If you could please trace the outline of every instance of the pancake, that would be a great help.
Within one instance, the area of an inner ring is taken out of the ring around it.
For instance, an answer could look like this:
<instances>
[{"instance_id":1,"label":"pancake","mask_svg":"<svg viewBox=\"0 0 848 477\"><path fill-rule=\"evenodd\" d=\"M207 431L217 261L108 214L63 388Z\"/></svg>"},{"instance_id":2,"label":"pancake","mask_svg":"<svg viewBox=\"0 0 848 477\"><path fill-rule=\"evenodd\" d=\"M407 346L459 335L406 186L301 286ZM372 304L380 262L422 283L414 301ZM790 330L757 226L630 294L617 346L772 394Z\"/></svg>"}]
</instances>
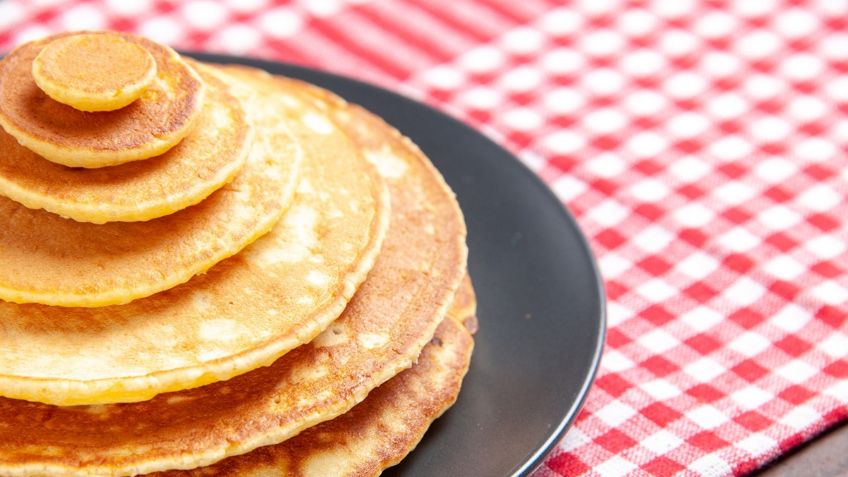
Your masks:
<instances>
[{"instance_id":1,"label":"pancake","mask_svg":"<svg viewBox=\"0 0 848 477\"><path fill-rule=\"evenodd\" d=\"M288 107L277 93L245 97L246 108L253 116L266 146L291 159L284 149L294 144L290 141L274 145L272 132L287 124L306 153L296 198L283 219L268 234L243 251L183 285L125 305L83 309L0 303L0 395L61 405L141 401L163 392L180 390L224 380L268 364L291 349L311 339L339 315L373 264L389 222L388 191L374 169L362 158L349 138L328 120L309 109ZM175 237L189 237L186 223L193 219L192 209L212 207L221 191L197 206L145 224L167 220L176 230ZM241 182L252 169L250 162L276 161L275 156L252 155L244 171L222 192L250 197L250 184ZM261 195L256 201L287 202L280 191L275 196ZM147 235L150 251L163 249L153 236ZM258 215L252 208L243 208L245 218ZM276 170L267 167L262 173L268 177ZM190 237L184 243L195 248Z\"/></svg>"},{"instance_id":2,"label":"pancake","mask_svg":"<svg viewBox=\"0 0 848 477\"><path fill-rule=\"evenodd\" d=\"M128 41L119 34L108 32L100 32L71 35L56 39L48 43L35 58L32 64L32 76L37 85L52 99L82 111L109 111L122 108L139 98L155 79L157 71L156 61L148 51L137 43Z\"/></svg>"},{"instance_id":3,"label":"pancake","mask_svg":"<svg viewBox=\"0 0 848 477\"><path fill-rule=\"evenodd\" d=\"M156 59L157 77L138 100L119 110L100 112L84 112L51 99L35 82L32 75L32 62L50 41L73 35L65 33L25 44L15 49L0 61L0 125L24 146L48 160L67 166L93 168L113 165L158 156L174 146L188 134L196 122L203 105L205 87L200 77L172 49L143 38L126 34L119 35L126 40L143 47Z\"/></svg>"},{"instance_id":4,"label":"pancake","mask_svg":"<svg viewBox=\"0 0 848 477\"><path fill-rule=\"evenodd\" d=\"M452 193L428 160L408 141L384 123L360 109L351 107L349 119L367 121L373 130L373 143L365 152L395 165L386 176L392 200L390 226L375 264L340 317L311 342L295 348L270 365L225 381L176 393L163 394L144 402L104 406L63 408L0 398L0 475L123 474L194 468L289 439L303 430L341 415L363 400L370 391L413 364L449 308L464 275L467 256L464 221ZM227 68L229 72L258 91L267 92L287 104L283 112L299 111L305 122L324 130L327 125L317 109L310 109L313 99L301 84L272 78L255 70ZM334 114L343 114L348 106L317 102ZM326 172L341 176L346 170L329 166Z\"/></svg>"},{"instance_id":5,"label":"pancake","mask_svg":"<svg viewBox=\"0 0 848 477\"><path fill-rule=\"evenodd\" d=\"M17 143L13 137L0 129L0 193L30 208L43 209L77 221L100 223L119 221L144 221L170 214L199 202L233 179L244 164L253 140L253 130L240 103L221 81L208 74L202 74L208 93L198 124L184 140L161 156L111 167L93 169L69 168L46 160Z\"/></svg>"},{"instance_id":6,"label":"pancake","mask_svg":"<svg viewBox=\"0 0 848 477\"><path fill-rule=\"evenodd\" d=\"M196 206L147 222L116 222L98 225L73 221L39 210L29 209L6 198L0 198L0 214L6 226L0 233L0 299L16 303L32 303L68 307L96 307L126 303L173 287L208 269L216 263L238 252L270 229L284 212L293 195L301 159L301 150L286 128L273 118L266 115L262 138L253 149L244 168L235 180ZM73 312L58 310L53 312L63 316Z\"/></svg>"},{"instance_id":7,"label":"pancake","mask_svg":"<svg viewBox=\"0 0 848 477\"><path fill-rule=\"evenodd\" d=\"M463 378L469 367L474 343L471 335L476 329L476 300L469 280L460 289L447 318L439 325L433 338L423 349L415 365L371 392L365 400L341 416L313 427L280 444L258 448L246 454L229 458L211 466L185 471L169 471L150 475L157 477L208 476L215 475L240 476L284 475L288 477L357 477L376 476L386 468L398 463L416 447L431 423L452 405L458 396ZM464 327L464 322L473 328Z\"/></svg>"},{"instance_id":8,"label":"pancake","mask_svg":"<svg viewBox=\"0 0 848 477\"><path fill-rule=\"evenodd\" d=\"M240 476L278 475L295 476L355 476L376 475L381 470L397 463L415 447L431 423L454 403L468 367L473 347L472 333L476 331L476 301L471 283L466 277L446 317L422 351L413 367L401 373L371 392L365 400L343 415L305 430L296 436L279 444L261 447L245 454L228 458L210 466L183 471L175 470L146 474L152 477L204 476L217 475ZM64 424L62 436L56 436L57 431L50 433L57 441L50 441L50 436L26 436L10 441L0 441L0 471L4 476L91 475L101 472L117 475L133 473L130 467L117 472L114 468L92 469L63 465L64 460L74 461L70 443L81 439L92 441L91 436L80 435L104 428L117 419L112 414L132 414L132 420L139 417L123 408L139 405L90 406L75 408L55 408L56 415L48 417L49 406L30 404L0 398L0 436L19 436L8 429L16 424L11 417L11 410L23 410L34 425L75 421L73 425ZM181 392L169 396L172 404L182 403ZM137 425L137 432L150 432L149 424Z\"/></svg>"}]
</instances>

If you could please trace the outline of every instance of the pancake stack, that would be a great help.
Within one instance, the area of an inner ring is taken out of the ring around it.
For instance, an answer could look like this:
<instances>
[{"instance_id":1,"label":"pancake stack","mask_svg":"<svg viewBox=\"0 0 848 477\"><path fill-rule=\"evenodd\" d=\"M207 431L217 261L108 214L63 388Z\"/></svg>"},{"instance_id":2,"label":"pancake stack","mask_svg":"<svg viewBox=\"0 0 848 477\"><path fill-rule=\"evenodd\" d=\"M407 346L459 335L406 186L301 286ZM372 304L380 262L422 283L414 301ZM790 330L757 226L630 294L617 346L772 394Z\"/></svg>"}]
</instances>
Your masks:
<instances>
[{"instance_id":1,"label":"pancake stack","mask_svg":"<svg viewBox=\"0 0 848 477\"><path fill-rule=\"evenodd\" d=\"M107 31L57 35L20 46L0 62L0 476L109 475L375 475L401 460L419 442L430 423L454 403L469 364L476 327L474 290L466 273L465 224L452 192L419 148L376 116L318 87L245 67L202 64L144 38Z\"/></svg>"}]
</instances>

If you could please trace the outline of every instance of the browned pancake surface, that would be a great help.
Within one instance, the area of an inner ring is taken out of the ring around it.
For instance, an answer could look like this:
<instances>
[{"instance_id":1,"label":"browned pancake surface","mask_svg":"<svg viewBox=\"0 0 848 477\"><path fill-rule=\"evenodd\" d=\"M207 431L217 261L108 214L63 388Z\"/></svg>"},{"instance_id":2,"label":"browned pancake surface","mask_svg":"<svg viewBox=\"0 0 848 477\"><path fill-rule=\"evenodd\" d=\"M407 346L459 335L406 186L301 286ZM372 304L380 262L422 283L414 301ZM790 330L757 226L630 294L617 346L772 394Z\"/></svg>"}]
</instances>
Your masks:
<instances>
[{"instance_id":1,"label":"browned pancake surface","mask_svg":"<svg viewBox=\"0 0 848 477\"><path fill-rule=\"evenodd\" d=\"M201 110L204 96L204 86L199 76L170 48L140 37L124 35L124 37L141 45L157 59L158 76L140 99L121 109L102 112L84 112L51 99L36 85L31 73L32 60L53 37L21 45L0 61L0 125L21 143L49 160L70 166L99 167L152 157L172 147L189 132Z\"/></svg>"},{"instance_id":2,"label":"browned pancake surface","mask_svg":"<svg viewBox=\"0 0 848 477\"><path fill-rule=\"evenodd\" d=\"M413 145L380 120L355 107L346 118L347 105L340 102L328 103L317 100L299 83L275 79L254 70L228 69L235 76L255 88L272 90L284 96L289 108L300 110L307 104L324 109L348 125L350 121L367 121L371 136L353 135L367 156L381 155L378 161L388 161L394 167L381 169L392 196L391 223L376 263L340 318L308 344L296 348L272 364L226 381L178 393L162 394L146 402L92 407L62 408L11 400L0 400L0 474L114 473L120 474L202 466L290 438L306 428L340 415L365 398L368 392L412 365L446 313L466 270L465 224L455 199L437 171ZM318 114L305 121L320 131L327 126Z\"/></svg>"},{"instance_id":3,"label":"browned pancake surface","mask_svg":"<svg viewBox=\"0 0 848 477\"><path fill-rule=\"evenodd\" d=\"M193 208L145 224L164 220L177 229L160 228L180 245L196 251L197 242L188 239L193 215L174 216L213 206L220 192L247 202L233 214L217 217L227 223L240 219L261 220L255 208L268 204L284 208L292 195L296 195L290 208L269 233L238 254L183 285L121 306L82 309L0 303L0 349L0 390L10 397L57 404L95 404L146 400L159 393L185 389L227 379L273 362L286 352L312 339L340 314L376 260L389 220L388 189L374 168L361 155L347 135L318 109L289 104L273 87L265 94L253 88L234 88L235 93L243 96L262 133L244 170L233 183ZM162 243L148 244L149 236L136 237L132 251L144 246L160 252ZM296 173L299 155L288 154L302 144L306 158L301 175ZM199 223L193 224L219 241L225 236ZM260 181L245 180L248 172L262 176ZM281 190L270 186L265 180L288 185ZM127 271L148 271L148 266L134 266ZM110 435L108 442L120 445L122 440ZM119 421L115 432L119 434L127 422ZM179 418L165 423L180 425ZM301 178L295 193L295 178Z\"/></svg>"},{"instance_id":4,"label":"browned pancake surface","mask_svg":"<svg viewBox=\"0 0 848 477\"><path fill-rule=\"evenodd\" d=\"M156 59L142 46L125 38L120 33L106 32L69 34L53 40L45 46L33 61L31 70L33 78L39 87L53 99L83 111L106 111L119 109L134 101L149 87L157 73Z\"/></svg>"},{"instance_id":5,"label":"browned pancake surface","mask_svg":"<svg viewBox=\"0 0 848 477\"><path fill-rule=\"evenodd\" d=\"M22 146L9 134L0 129L0 193L30 208L40 208L79 221L98 223L117 221L143 221L167 215L199 202L231 180L243 165L253 141L253 132L241 104L220 80L206 73L203 77L208 86L207 100L196 128L179 144L164 154L151 159L96 169L70 168L44 159Z\"/></svg>"},{"instance_id":6,"label":"browned pancake surface","mask_svg":"<svg viewBox=\"0 0 848 477\"><path fill-rule=\"evenodd\" d=\"M363 477L376 475L386 468L399 462L416 446L433 420L437 418L456 401L464 376L468 369L473 347L472 330L466 324L476 323L476 300L470 279L466 275L446 319L439 325L433 338L424 349L413 367L401 373L370 393L366 399L346 413L330 421L319 424L282 443L257 449L247 454L229 458L212 466L188 471L173 471L161 473L156 477L203 476L238 476L277 475L291 477Z\"/></svg>"}]
</instances>

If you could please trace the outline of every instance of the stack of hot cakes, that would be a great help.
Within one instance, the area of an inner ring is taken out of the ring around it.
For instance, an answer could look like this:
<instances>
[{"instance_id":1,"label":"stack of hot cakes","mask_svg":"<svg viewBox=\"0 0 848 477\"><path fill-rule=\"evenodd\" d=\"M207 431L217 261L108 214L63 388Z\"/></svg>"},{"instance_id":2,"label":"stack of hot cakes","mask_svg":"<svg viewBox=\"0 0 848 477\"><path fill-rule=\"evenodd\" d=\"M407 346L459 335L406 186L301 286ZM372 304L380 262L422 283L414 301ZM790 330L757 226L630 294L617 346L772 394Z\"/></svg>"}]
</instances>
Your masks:
<instances>
[{"instance_id":1,"label":"stack of hot cakes","mask_svg":"<svg viewBox=\"0 0 848 477\"><path fill-rule=\"evenodd\" d=\"M466 272L465 225L451 190L416 146L374 115L314 86L248 68L206 65L180 56L169 48L126 33L91 32L59 35L23 45L0 61L0 430L0 476L181 474L212 475L374 475L403 458L420 440L430 423L455 402L473 348L475 297Z\"/></svg>"}]
</instances>

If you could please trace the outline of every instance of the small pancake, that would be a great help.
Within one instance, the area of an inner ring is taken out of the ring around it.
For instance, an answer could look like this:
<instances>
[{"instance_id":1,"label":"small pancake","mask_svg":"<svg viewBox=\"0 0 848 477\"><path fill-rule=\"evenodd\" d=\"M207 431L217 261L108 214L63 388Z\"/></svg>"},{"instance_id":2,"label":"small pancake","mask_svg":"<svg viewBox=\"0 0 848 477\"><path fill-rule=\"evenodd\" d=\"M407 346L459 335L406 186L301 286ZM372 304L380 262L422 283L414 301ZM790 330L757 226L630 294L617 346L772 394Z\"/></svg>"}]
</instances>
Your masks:
<instances>
[{"instance_id":1,"label":"small pancake","mask_svg":"<svg viewBox=\"0 0 848 477\"><path fill-rule=\"evenodd\" d=\"M0 125L24 146L49 160L66 166L93 168L113 165L158 156L174 146L190 132L203 106L205 87L197 73L183 61L172 49L143 38L121 33L121 37L144 48L156 59L157 77L138 100L119 110L100 112L85 112L51 99L35 82L32 75L32 62L50 41L72 35L65 33L25 44L15 49L0 61Z\"/></svg>"},{"instance_id":2,"label":"small pancake","mask_svg":"<svg viewBox=\"0 0 848 477\"><path fill-rule=\"evenodd\" d=\"M225 69L258 91L273 93L286 104L286 112L297 111L305 123L324 131L334 126L312 104L326 108L335 117L344 116L373 132L365 152L395 166L382 169L391 193L391 223L375 264L342 315L314 340L291 351L270 365L225 381L177 393L163 394L144 402L106 406L63 408L0 398L0 475L77 474L124 474L199 467L267 445L279 443L316 424L339 416L361 401L373 389L405 369L410 368L448 310L464 275L467 255L464 221L455 199L440 175L417 148L380 120L361 109L337 102L332 105L316 100L300 83L275 79L259 71L243 68ZM325 171L335 176L347 172L330 163ZM234 296L244 296L242 289L229 292ZM256 281L274 282L264 275ZM171 346L160 341L157 346Z\"/></svg>"},{"instance_id":3,"label":"small pancake","mask_svg":"<svg viewBox=\"0 0 848 477\"><path fill-rule=\"evenodd\" d=\"M137 43L128 41L119 34L110 32L72 34L47 43L32 63L32 76L38 86L54 100L83 111L109 111L122 108L139 98L155 79L157 71L156 61L148 51Z\"/></svg>"},{"instance_id":4,"label":"small pancake","mask_svg":"<svg viewBox=\"0 0 848 477\"><path fill-rule=\"evenodd\" d=\"M61 405L142 401L161 393L189 388L227 379L268 364L283 354L309 340L337 318L374 263L389 221L388 191L372 166L365 161L345 133L317 110L289 106L274 89L264 93L243 86L233 91L244 97L247 112L254 116L260 143L288 160L294 158L292 141L275 141L275 132L286 132L286 123L303 147L306 158L294 202L273 230L246 249L181 286L120 306L82 309L0 303L0 395ZM232 220L259 216L254 207L265 201L287 203L287 189L268 195L274 188L265 185L264 194L250 201L254 182L242 182L253 170L267 177L280 173L287 182L297 174L269 167L252 170L252 163L277 160L276 155L254 154L235 181L196 206L146 224L165 220L188 247L197 247L187 232L206 229L185 225L195 218L192 209L212 207L221 192L249 201ZM152 233L138 239L152 251L164 248ZM209 232L223 238L223 233Z\"/></svg>"},{"instance_id":5,"label":"small pancake","mask_svg":"<svg viewBox=\"0 0 848 477\"><path fill-rule=\"evenodd\" d=\"M77 221L97 223L120 221L143 221L171 214L199 202L233 179L244 164L253 141L253 130L240 103L220 80L207 73L202 75L208 89L207 96L197 127L175 147L158 157L111 167L93 169L69 168L46 160L17 143L13 137L0 130L0 193L30 208L43 209Z\"/></svg>"},{"instance_id":6,"label":"small pancake","mask_svg":"<svg viewBox=\"0 0 848 477\"><path fill-rule=\"evenodd\" d=\"M257 476L268 475L294 477L363 477L379 475L384 469L398 463L415 448L432 422L452 406L458 396L463 379L469 367L474 343L471 329L464 327L462 323L476 323L476 303L471 283L467 279L459 291L447 318L439 325L433 338L423 349L415 365L391 379L370 393L365 400L337 418L317 425L280 444L258 448L246 454L229 458L211 466L185 471L170 471L154 474L149 477L168 477L224 475L231 476Z\"/></svg>"}]
</instances>

